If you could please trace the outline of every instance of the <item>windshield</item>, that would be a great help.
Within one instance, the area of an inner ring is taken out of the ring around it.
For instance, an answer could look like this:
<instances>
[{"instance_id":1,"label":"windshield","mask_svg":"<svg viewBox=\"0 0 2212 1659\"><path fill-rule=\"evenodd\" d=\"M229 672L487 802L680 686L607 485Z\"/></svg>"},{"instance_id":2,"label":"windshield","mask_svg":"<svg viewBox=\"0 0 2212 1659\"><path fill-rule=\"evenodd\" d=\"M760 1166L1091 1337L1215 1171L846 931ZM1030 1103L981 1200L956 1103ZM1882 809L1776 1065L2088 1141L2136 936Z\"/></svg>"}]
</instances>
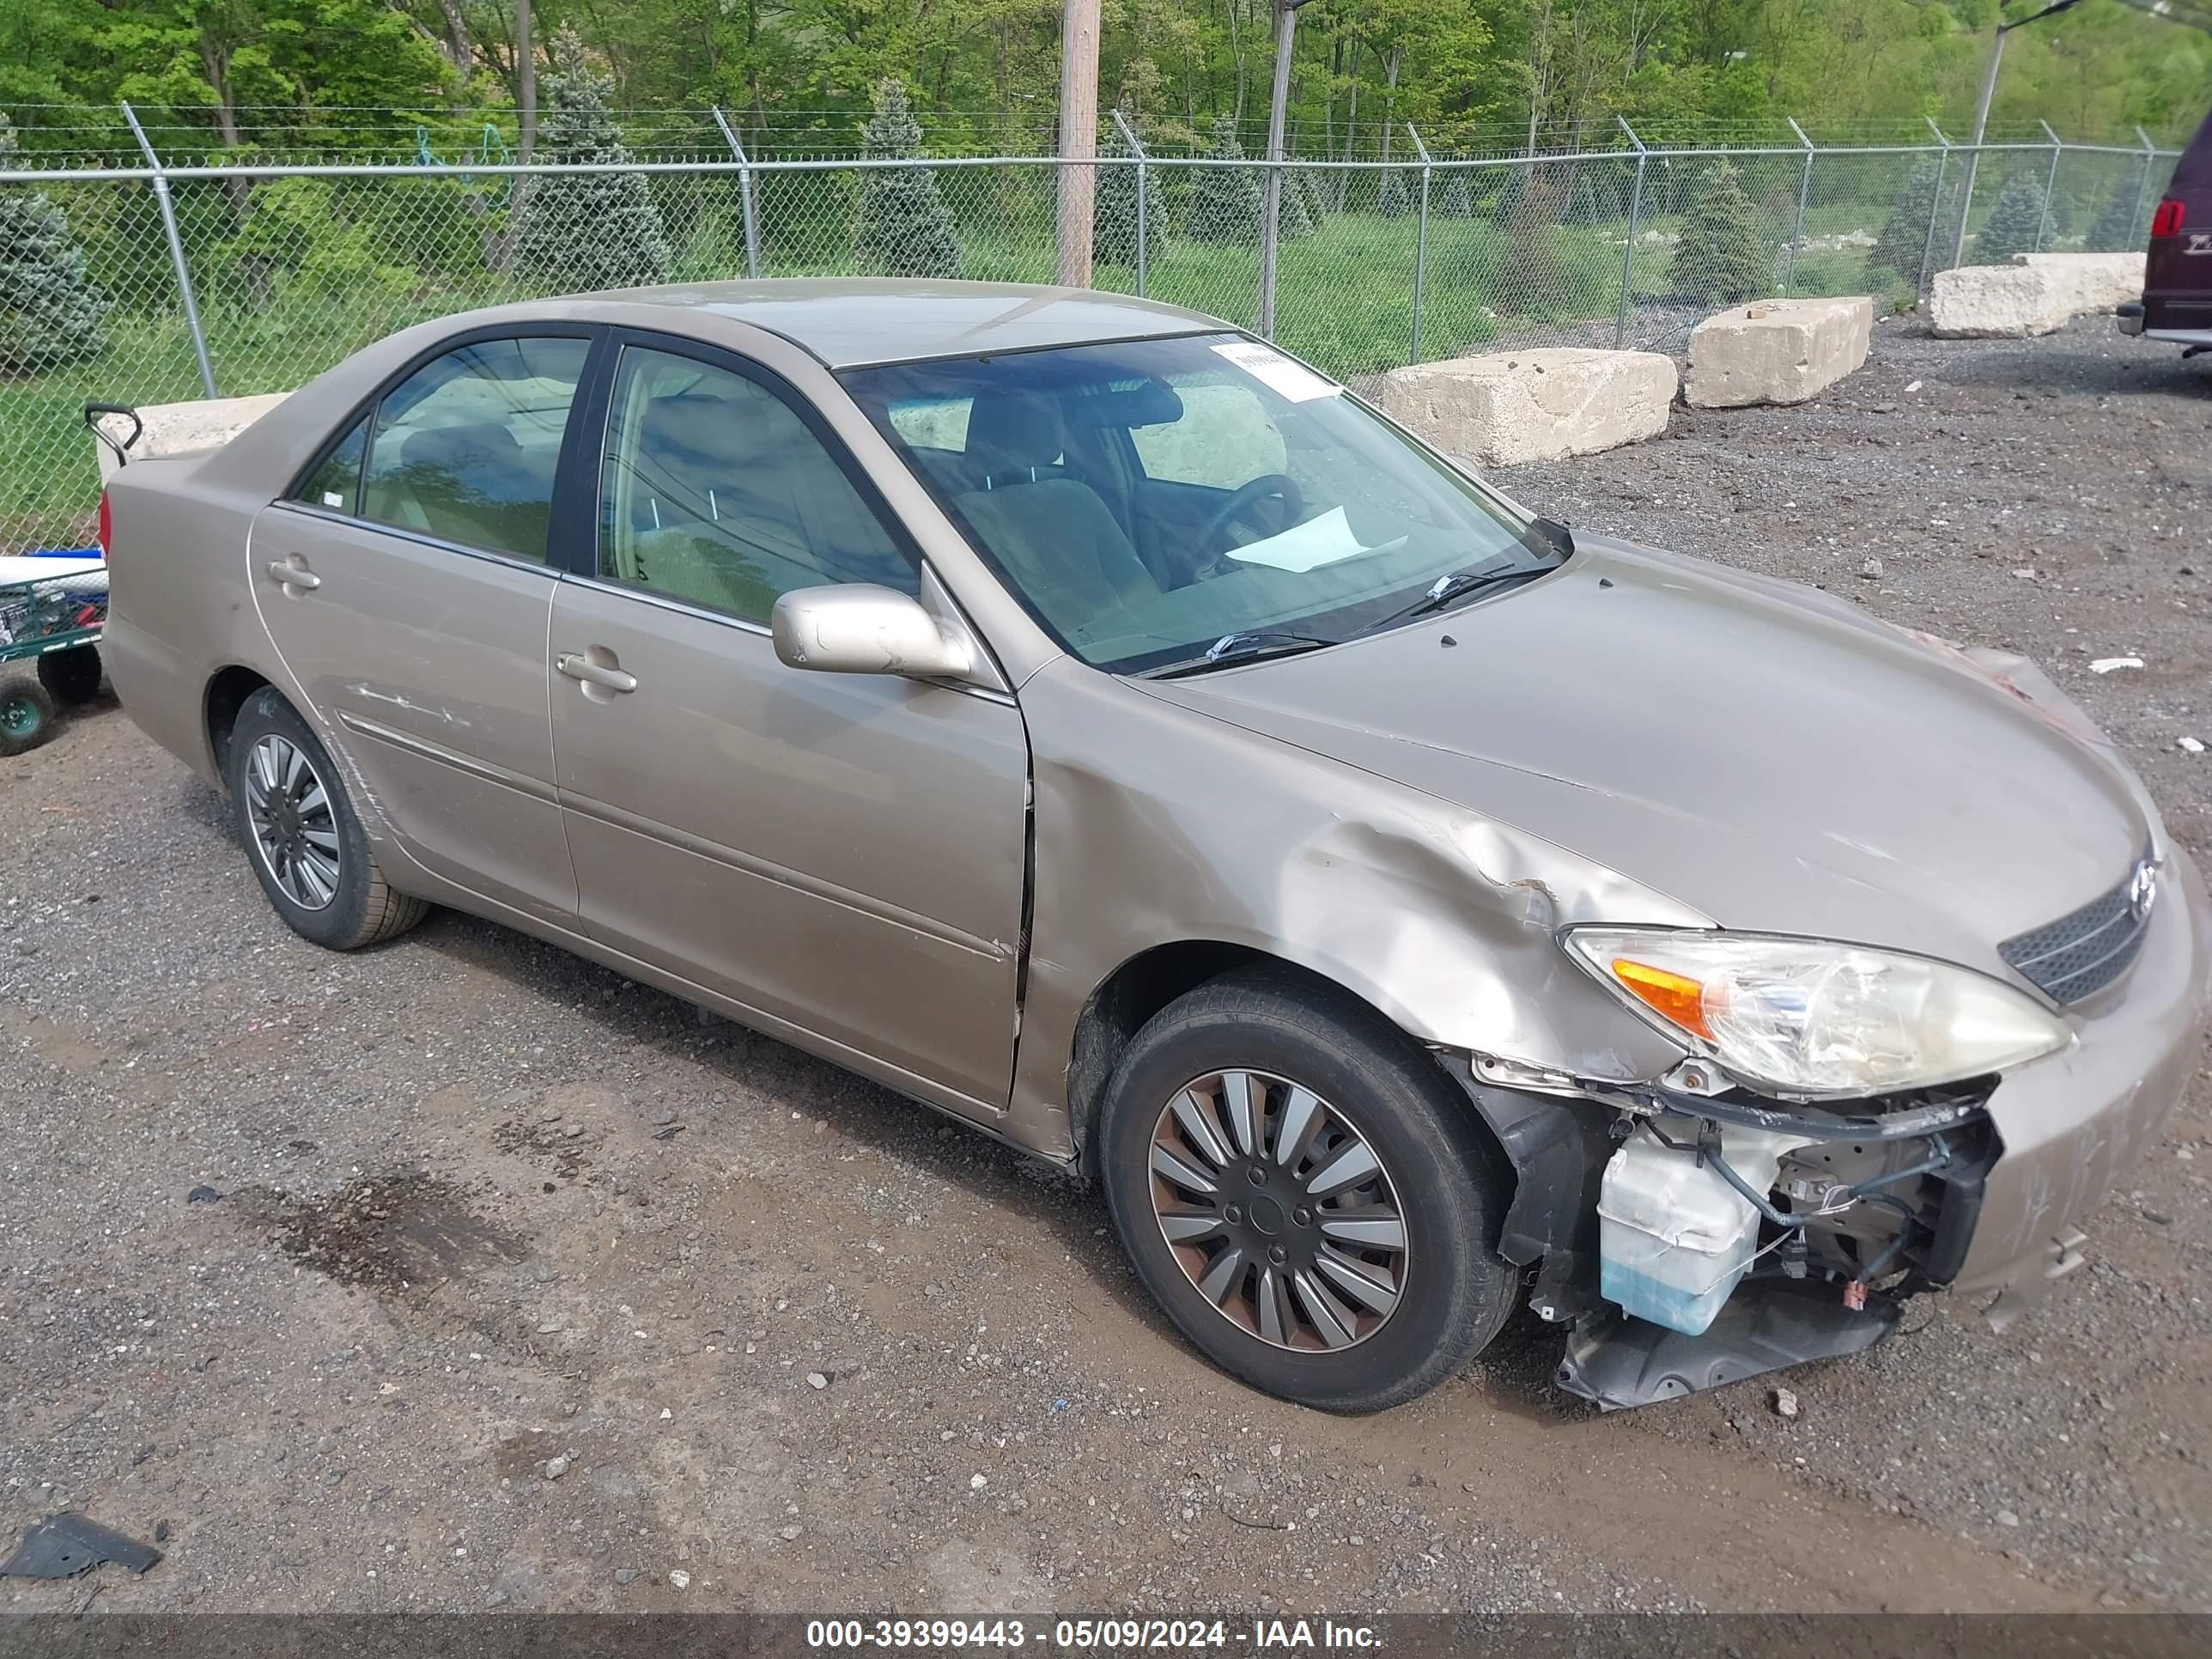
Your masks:
<instances>
[{"instance_id":1,"label":"windshield","mask_svg":"<svg viewBox=\"0 0 2212 1659\"><path fill-rule=\"evenodd\" d=\"M1245 634L1302 645L1326 644L1400 617L1446 576L1547 568L1560 557L1455 470L1433 458L1334 385L1268 347L1233 333L1218 333L848 370L845 386L1035 617L1075 656L1111 672L1138 672L1188 661Z\"/></svg>"}]
</instances>

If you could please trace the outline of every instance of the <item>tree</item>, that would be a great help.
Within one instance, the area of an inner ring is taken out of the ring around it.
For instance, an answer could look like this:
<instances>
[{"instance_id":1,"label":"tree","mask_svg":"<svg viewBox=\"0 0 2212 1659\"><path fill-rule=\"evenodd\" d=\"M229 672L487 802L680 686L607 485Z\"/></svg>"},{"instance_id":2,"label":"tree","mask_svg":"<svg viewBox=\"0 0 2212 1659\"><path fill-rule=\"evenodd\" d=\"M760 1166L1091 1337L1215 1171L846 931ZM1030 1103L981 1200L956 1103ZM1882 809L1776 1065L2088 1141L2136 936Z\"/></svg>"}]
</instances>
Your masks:
<instances>
[{"instance_id":1,"label":"tree","mask_svg":"<svg viewBox=\"0 0 2212 1659\"><path fill-rule=\"evenodd\" d=\"M1393 167L1382 170L1378 186L1376 210L1378 215L1388 217L1403 217L1413 211L1412 196L1401 169Z\"/></svg>"},{"instance_id":2,"label":"tree","mask_svg":"<svg viewBox=\"0 0 2212 1659\"><path fill-rule=\"evenodd\" d=\"M1733 304L1768 293L1775 284L1776 247L1760 222L1759 210L1743 189L1735 167L1724 161L1716 161L1706 173L1685 221L1670 265L1670 279L1676 293L1717 304Z\"/></svg>"},{"instance_id":3,"label":"tree","mask_svg":"<svg viewBox=\"0 0 2212 1659\"><path fill-rule=\"evenodd\" d=\"M2041 184L2031 170L2019 168L2006 180L1989 216L1973 242L1972 263L1978 264L2009 264L2016 253L2034 251L2039 246L2045 213L2045 199Z\"/></svg>"},{"instance_id":4,"label":"tree","mask_svg":"<svg viewBox=\"0 0 2212 1659\"><path fill-rule=\"evenodd\" d=\"M1539 168L1515 173L1516 185L1502 224L1504 241L1501 289L1504 307L1524 315L1553 315L1564 309L1568 295L1568 270L1553 185Z\"/></svg>"},{"instance_id":5,"label":"tree","mask_svg":"<svg viewBox=\"0 0 2212 1659\"><path fill-rule=\"evenodd\" d=\"M2148 223L2137 216L2138 191L2133 184L2114 189L2093 225L2089 244L2090 252L2132 252L2142 248L2148 238Z\"/></svg>"},{"instance_id":6,"label":"tree","mask_svg":"<svg viewBox=\"0 0 2212 1659\"><path fill-rule=\"evenodd\" d=\"M864 171L861 179L854 233L855 257L872 272L890 276L953 277L960 275L961 258L952 218L940 194L933 168L909 167ZM922 134L902 81L891 76L878 83L872 116L861 128L865 156L872 160L908 159L921 155Z\"/></svg>"},{"instance_id":7,"label":"tree","mask_svg":"<svg viewBox=\"0 0 2212 1659\"><path fill-rule=\"evenodd\" d=\"M1442 185L1437 193L1436 213L1441 218L1466 220L1475 216L1475 204L1472 169L1462 167L1443 169Z\"/></svg>"},{"instance_id":8,"label":"tree","mask_svg":"<svg viewBox=\"0 0 2212 1659\"><path fill-rule=\"evenodd\" d=\"M1133 267L1136 262L1140 169L1128 162L1133 152L1116 124L1108 131L1103 151L1104 156L1123 158L1120 164L1099 167L1094 204L1094 258L1100 263ZM1167 216L1156 169L1141 170L1146 261L1158 258L1167 228Z\"/></svg>"},{"instance_id":9,"label":"tree","mask_svg":"<svg viewBox=\"0 0 2212 1659\"><path fill-rule=\"evenodd\" d=\"M536 176L520 210L523 222L514 250L514 268L533 283L555 292L579 292L664 283L673 261L660 212L645 175L632 172L590 172ZM611 112L611 82L587 60L582 41L572 29L563 28L554 39L538 135L541 161L627 165L630 158Z\"/></svg>"},{"instance_id":10,"label":"tree","mask_svg":"<svg viewBox=\"0 0 2212 1659\"><path fill-rule=\"evenodd\" d=\"M72 239L66 214L38 190L0 186L0 370L26 372L47 368L99 352L101 346L100 326L107 303L88 279L83 252ZM15 131L5 114L0 114L0 170L13 163L19 148Z\"/></svg>"},{"instance_id":11,"label":"tree","mask_svg":"<svg viewBox=\"0 0 2212 1659\"><path fill-rule=\"evenodd\" d=\"M1887 270L1904 284L1917 286L1927 257L1931 226L1936 224L1936 163L1925 160L1916 163L1883 223L1868 259L1869 270Z\"/></svg>"},{"instance_id":12,"label":"tree","mask_svg":"<svg viewBox=\"0 0 2212 1659\"><path fill-rule=\"evenodd\" d=\"M1195 240L1255 245L1259 240L1262 201L1256 170L1249 165L1237 136L1234 118L1224 114L1214 120L1210 159L1220 165L1197 167L1186 214L1185 232Z\"/></svg>"}]
</instances>

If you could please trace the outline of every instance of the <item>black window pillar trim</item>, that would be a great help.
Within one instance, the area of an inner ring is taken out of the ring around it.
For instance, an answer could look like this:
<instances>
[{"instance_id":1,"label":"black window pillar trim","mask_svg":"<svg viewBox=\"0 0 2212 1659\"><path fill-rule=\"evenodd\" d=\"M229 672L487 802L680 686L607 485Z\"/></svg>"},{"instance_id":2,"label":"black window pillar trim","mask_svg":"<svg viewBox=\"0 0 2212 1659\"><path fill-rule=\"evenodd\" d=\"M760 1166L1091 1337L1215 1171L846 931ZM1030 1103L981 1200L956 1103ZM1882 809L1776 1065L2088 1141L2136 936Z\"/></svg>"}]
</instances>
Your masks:
<instances>
[{"instance_id":1,"label":"black window pillar trim","mask_svg":"<svg viewBox=\"0 0 2212 1659\"><path fill-rule=\"evenodd\" d=\"M547 564L556 574L596 576L600 509L600 474L605 455L607 418L618 345L611 330L594 325L590 331L591 345L576 397L570 408L556 468L548 533Z\"/></svg>"}]
</instances>

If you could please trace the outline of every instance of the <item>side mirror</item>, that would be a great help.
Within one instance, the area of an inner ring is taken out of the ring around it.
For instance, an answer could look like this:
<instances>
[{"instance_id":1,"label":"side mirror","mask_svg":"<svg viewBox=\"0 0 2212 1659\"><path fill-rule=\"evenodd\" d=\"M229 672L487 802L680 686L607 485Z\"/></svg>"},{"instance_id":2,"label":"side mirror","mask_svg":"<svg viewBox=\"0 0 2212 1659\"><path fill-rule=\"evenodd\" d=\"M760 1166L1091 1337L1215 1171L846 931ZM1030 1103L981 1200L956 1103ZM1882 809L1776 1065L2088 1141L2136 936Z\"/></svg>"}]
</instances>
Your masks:
<instances>
[{"instance_id":1,"label":"side mirror","mask_svg":"<svg viewBox=\"0 0 2212 1659\"><path fill-rule=\"evenodd\" d=\"M787 666L818 672L892 675L919 678L962 678L974 670L974 653L969 640L942 624L913 598L875 584L848 584L793 590L780 596L773 609L771 631L776 654Z\"/></svg>"}]
</instances>

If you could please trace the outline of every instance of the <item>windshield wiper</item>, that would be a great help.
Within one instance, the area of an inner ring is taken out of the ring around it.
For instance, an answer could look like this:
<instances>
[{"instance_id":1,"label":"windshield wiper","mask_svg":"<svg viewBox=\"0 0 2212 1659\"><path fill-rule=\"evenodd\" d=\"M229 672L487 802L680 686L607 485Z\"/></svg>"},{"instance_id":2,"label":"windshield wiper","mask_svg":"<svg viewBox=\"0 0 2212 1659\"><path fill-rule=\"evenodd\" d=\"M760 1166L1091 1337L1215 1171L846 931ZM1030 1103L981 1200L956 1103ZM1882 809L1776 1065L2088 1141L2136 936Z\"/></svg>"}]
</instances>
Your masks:
<instances>
[{"instance_id":1,"label":"windshield wiper","mask_svg":"<svg viewBox=\"0 0 2212 1659\"><path fill-rule=\"evenodd\" d=\"M1139 678L1163 678L1206 672L1213 668L1271 656L1294 654L1342 642L1335 639L1279 630L1238 631L1221 636L1201 654L1140 671Z\"/></svg>"},{"instance_id":2,"label":"windshield wiper","mask_svg":"<svg viewBox=\"0 0 2212 1659\"><path fill-rule=\"evenodd\" d=\"M1420 598L1354 631L1353 638L1372 634L1413 618L1439 611L1494 586L1529 579L1556 568L1556 561L1546 557L1539 562L1521 562L1490 569L1453 571L1437 579ZM1540 517L1532 520L1519 539L1522 546L1537 554L1557 554L1562 558L1574 551L1572 539L1565 526Z\"/></svg>"}]
</instances>

